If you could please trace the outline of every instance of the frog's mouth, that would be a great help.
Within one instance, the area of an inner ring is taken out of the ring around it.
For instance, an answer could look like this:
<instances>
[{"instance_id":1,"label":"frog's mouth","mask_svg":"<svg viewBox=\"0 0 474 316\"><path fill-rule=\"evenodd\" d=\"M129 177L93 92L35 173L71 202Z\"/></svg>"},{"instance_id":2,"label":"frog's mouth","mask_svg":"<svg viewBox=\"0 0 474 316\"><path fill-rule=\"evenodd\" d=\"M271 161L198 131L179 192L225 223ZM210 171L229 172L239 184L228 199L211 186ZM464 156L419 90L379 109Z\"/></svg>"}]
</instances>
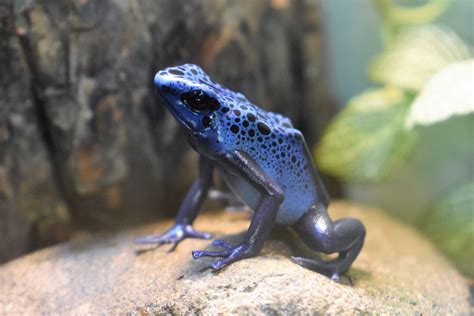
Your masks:
<instances>
[{"instance_id":1,"label":"frog's mouth","mask_svg":"<svg viewBox=\"0 0 474 316\"><path fill-rule=\"evenodd\" d=\"M194 135L198 135L199 133L193 125L182 117L182 113L176 110L176 108L172 105L173 103L167 100L166 97L162 96L162 98L164 101L166 105L166 107L172 115L173 115L180 125L184 126L186 131ZM178 101L179 106L184 106L181 101Z\"/></svg>"}]
</instances>

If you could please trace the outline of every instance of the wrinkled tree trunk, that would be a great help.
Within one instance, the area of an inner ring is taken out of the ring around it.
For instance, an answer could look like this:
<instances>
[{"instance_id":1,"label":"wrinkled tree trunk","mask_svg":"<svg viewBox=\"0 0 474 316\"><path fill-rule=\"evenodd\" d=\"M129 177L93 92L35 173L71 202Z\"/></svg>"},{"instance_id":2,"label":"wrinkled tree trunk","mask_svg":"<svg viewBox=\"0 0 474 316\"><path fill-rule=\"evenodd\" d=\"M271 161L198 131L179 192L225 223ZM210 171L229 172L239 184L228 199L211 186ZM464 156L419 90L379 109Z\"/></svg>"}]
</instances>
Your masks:
<instances>
[{"instance_id":1,"label":"wrinkled tree trunk","mask_svg":"<svg viewBox=\"0 0 474 316\"><path fill-rule=\"evenodd\" d=\"M31 74L23 58L18 39L15 35L15 22L12 3L1 2L0 7L0 190L0 262L38 247L66 238L69 231L69 214L62 195L58 191L55 175L55 171L52 165L50 152L45 143L46 138L44 117L37 105L37 101L30 82Z\"/></svg>"},{"instance_id":2,"label":"wrinkled tree trunk","mask_svg":"<svg viewBox=\"0 0 474 316\"><path fill-rule=\"evenodd\" d=\"M195 155L191 152L177 126L155 95L152 83L153 74L161 68L186 62L198 63L217 81L235 90L240 90L255 103L289 116L297 126L303 130L311 143L316 139L331 113L323 85L318 9L314 1L276 1L100 0L23 1L3 0L0 4L0 81L0 261L16 256L29 250L67 238L74 227L114 228L145 221L174 210L195 173Z\"/></svg>"}]
</instances>

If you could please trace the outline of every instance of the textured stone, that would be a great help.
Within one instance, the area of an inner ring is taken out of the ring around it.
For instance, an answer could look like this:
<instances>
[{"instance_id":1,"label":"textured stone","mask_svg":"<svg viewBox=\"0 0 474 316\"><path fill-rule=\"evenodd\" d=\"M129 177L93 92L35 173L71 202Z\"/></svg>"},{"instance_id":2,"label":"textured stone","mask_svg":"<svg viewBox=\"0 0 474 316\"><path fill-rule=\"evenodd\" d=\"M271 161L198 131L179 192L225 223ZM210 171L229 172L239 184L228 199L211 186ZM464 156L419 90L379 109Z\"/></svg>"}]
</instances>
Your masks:
<instances>
[{"instance_id":1,"label":"textured stone","mask_svg":"<svg viewBox=\"0 0 474 316\"><path fill-rule=\"evenodd\" d=\"M237 262L217 273L207 269L211 259L194 261L191 257L191 249L210 248L210 241L186 240L172 253L167 253L167 246L136 254L137 247L132 243L133 238L146 233L161 232L172 223L168 222L109 236L96 237L52 247L10 262L0 268L0 305L3 313L33 314L38 313L84 314L95 313L149 313L185 315L190 314L315 314L320 313L343 314L356 313L417 315L422 314L461 314L469 312L468 290L462 278L430 244L413 230L391 219L379 211L337 201L329 209L334 218L350 215L361 218L366 225L368 233L365 248L346 277L336 283L321 275L293 264L287 257L294 247L291 233L278 230L266 244L260 256ZM198 218L197 229L207 230L231 242L237 242L248 225L245 213L228 213L216 215L205 215Z\"/></svg>"}]
</instances>

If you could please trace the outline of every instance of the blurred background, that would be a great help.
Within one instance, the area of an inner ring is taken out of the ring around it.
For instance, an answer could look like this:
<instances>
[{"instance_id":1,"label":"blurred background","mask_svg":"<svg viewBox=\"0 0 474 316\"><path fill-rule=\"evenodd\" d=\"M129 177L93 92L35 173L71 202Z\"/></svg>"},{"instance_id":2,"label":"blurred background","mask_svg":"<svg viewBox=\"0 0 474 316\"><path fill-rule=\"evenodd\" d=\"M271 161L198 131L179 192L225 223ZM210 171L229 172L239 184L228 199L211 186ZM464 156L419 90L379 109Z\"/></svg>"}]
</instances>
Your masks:
<instances>
[{"instance_id":1,"label":"blurred background","mask_svg":"<svg viewBox=\"0 0 474 316\"><path fill-rule=\"evenodd\" d=\"M255 104L290 117L295 125L303 131L333 198L343 198L378 206L420 230L468 276L474 276L474 65L472 59L474 4L469 0L263 0L259 1L117 0L2 0L0 8L0 263L39 248L73 238L77 233L119 229L173 216L196 173L196 154L191 151L177 125L155 94L152 82L154 73L162 68L187 62L199 64L218 82L234 90L241 91Z\"/></svg>"}]
</instances>

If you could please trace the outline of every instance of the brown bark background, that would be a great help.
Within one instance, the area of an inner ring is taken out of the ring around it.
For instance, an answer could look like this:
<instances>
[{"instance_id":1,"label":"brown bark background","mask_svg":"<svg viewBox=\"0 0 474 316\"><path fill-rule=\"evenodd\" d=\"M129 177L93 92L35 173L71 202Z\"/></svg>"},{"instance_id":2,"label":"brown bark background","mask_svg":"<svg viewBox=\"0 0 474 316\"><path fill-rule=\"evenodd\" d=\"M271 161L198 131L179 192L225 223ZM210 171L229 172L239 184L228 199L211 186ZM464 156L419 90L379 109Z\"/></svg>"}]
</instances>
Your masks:
<instances>
[{"instance_id":1,"label":"brown bark background","mask_svg":"<svg viewBox=\"0 0 474 316\"><path fill-rule=\"evenodd\" d=\"M196 155L190 150L175 122L156 97L152 81L154 73L161 68L186 62L198 63L217 81L244 94L255 103L288 116L304 133L311 144L315 141L331 115L323 77L320 20L317 1L291 0L234 1L214 0L193 1L189 0L70 0L46 1L0 0L0 262L34 249L67 239L76 228L96 229L115 228L132 225L173 213L194 176Z\"/></svg>"}]
</instances>

